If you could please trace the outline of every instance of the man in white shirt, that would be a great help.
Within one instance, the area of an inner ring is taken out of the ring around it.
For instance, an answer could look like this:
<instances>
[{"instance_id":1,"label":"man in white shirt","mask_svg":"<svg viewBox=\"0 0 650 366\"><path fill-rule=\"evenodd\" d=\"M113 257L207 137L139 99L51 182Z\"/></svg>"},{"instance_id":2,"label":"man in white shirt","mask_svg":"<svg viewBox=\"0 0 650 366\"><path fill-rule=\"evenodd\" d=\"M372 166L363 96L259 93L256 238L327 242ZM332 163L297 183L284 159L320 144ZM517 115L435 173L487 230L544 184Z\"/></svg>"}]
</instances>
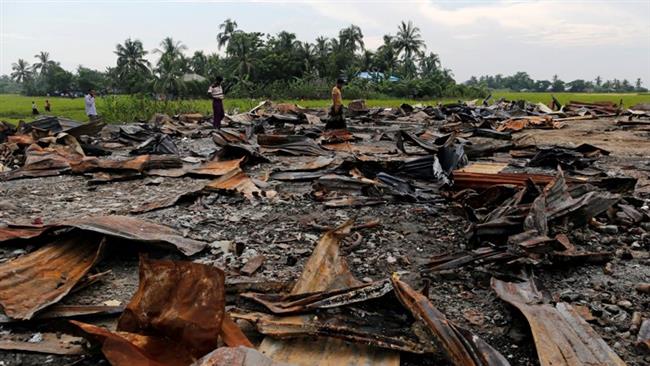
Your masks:
<instances>
[{"instance_id":1,"label":"man in white shirt","mask_svg":"<svg viewBox=\"0 0 650 366\"><path fill-rule=\"evenodd\" d=\"M223 77L217 75L216 81L208 88L208 93L212 99L213 115L213 127L217 129L221 128L221 122L225 115L223 103L224 95L223 89L222 87Z\"/></svg>"},{"instance_id":2,"label":"man in white shirt","mask_svg":"<svg viewBox=\"0 0 650 366\"><path fill-rule=\"evenodd\" d=\"M85 97L85 110L86 114L89 118L90 121L92 121L96 118L97 114L95 103L95 93L93 89L89 90Z\"/></svg>"}]
</instances>

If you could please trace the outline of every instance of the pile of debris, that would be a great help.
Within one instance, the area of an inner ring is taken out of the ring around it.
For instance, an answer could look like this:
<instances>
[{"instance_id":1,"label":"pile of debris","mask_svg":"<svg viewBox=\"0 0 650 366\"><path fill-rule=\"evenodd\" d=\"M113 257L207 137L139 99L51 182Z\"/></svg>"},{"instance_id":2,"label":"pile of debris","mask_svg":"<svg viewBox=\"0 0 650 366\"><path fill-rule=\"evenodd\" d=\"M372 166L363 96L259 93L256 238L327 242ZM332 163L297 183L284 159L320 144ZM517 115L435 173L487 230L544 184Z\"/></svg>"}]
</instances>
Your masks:
<instances>
[{"instance_id":1,"label":"pile of debris","mask_svg":"<svg viewBox=\"0 0 650 366\"><path fill-rule=\"evenodd\" d=\"M84 215L52 222L16 218L0 225L0 243L20 249L0 262L0 301L4 314L0 323L34 334L31 338L17 337L9 330L0 337L0 349L63 355L83 355L78 362L91 362L83 339L100 346L101 353L112 365L311 365L316 364L387 365L436 363L443 357L453 365L498 365L521 364L504 352L502 342L484 338L482 331L460 323L431 299L430 280L441 282L459 272L482 278L487 290L524 316L534 339L530 343L541 365L626 364L594 328L593 313L567 299L550 298L541 291L540 275L593 264L609 265L618 257L647 259L650 236L640 227L650 227L647 174L631 173L650 169L647 162L621 169L621 159L610 148L587 142L541 144L534 140L539 131L567 129L587 121L610 121L622 132L642 133L650 112L641 108L624 110L620 104L571 102L564 106L500 100L490 105L490 99L426 107L403 104L400 108L368 108L362 100L350 103L347 130L325 130L326 111L265 102L247 112L226 116L224 129L214 130L203 115L155 116L148 122L118 125L82 124L54 117L18 126L0 125L0 180L16 185L23 179L79 174L90 186L170 179L195 179L200 183L131 207L120 215ZM391 273L377 279L355 277L345 256L365 243L361 231L381 227L379 219L359 224L350 219L340 225L310 226L324 232L292 284L250 280L266 264L264 255L251 256L239 269L213 267L201 257L206 247L242 254L244 248L231 248L234 243L210 243L192 238L172 222L164 226L136 216L190 204L189 211L205 211L204 197L238 197L240 204L254 207L286 205L307 200L319 208L359 210L363 208L414 205L419 209L451 208L465 217L465 244L452 251L427 248L436 255L388 260L390 264L415 264L417 271ZM134 258L139 255L139 285L127 306L59 303L78 291L88 291L112 270L106 256ZM607 249L574 239L580 229L612 234L635 231L642 240L624 248ZM650 349L650 321L646 310L632 312L633 337L640 350ZM639 293L648 293L647 284L639 284Z\"/></svg>"}]
</instances>

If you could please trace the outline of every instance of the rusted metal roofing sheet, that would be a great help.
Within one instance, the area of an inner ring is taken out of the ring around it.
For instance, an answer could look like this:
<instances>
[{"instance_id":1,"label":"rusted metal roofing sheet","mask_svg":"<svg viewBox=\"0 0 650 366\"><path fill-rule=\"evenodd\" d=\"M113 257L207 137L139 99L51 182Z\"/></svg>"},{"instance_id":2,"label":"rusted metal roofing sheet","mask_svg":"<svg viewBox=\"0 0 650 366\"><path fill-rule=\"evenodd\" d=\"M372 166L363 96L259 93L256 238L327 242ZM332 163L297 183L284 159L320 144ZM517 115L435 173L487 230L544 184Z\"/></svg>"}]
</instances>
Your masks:
<instances>
[{"instance_id":1,"label":"rusted metal roofing sheet","mask_svg":"<svg viewBox=\"0 0 650 366\"><path fill-rule=\"evenodd\" d=\"M501 354L471 332L457 326L447 319L445 315L433 306L427 297L413 290L410 286L393 276L391 279L397 296L400 301L413 315L417 319L423 322L429 329L432 335L436 338L452 364L466 366L505 366L510 364Z\"/></svg>"},{"instance_id":2,"label":"rusted metal roofing sheet","mask_svg":"<svg viewBox=\"0 0 650 366\"><path fill-rule=\"evenodd\" d=\"M337 365L360 366L365 365L388 366L399 366L401 357L397 351L385 350L356 343L348 343L338 339L327 337L322 338L317 342L307 339L280 340L266 337L258 349L276 361L286 362L300 366L327 365ZM307 293L352 287L361 283L351 273L346 261L339 253L339 243L342 238L349 233L354 221L350 220L338 228L329 232L323 236L305 265L303 272L291 291L291 295L298 295Z\"/></svg>"},{"instance_id":3,"label":"rusted metal roofing sheet","mask_svg":"<svg viewBox=\"0 0 650 366\"><path fill-rule=\"evenodd\" d=\"M240 169L238 168L231 171L212 182L208 183L205 188L209 190L224 191L234 191L242 194L249 199L263 194L262 190L259 189L248 175Z\"/></svg>"},{"instance_id":4,"label":"rusted metal roofing sheet","mask_svg":"<svg viewBox=\"0 0 650 366\"><path fill-rule=\"evenodd\" d=\"M71 219L57 225L59 227L73 227L82 230L100 233L114 237L141 242L156 244L160 243L172 245L184 254L189 256L197 253L204 249L207 243L183 237L174 229L138 218L126 216L97 216L95 217L88 217Z\"/></svg>"},{"instance_id":5,"label":"rusted metal roofing sheet","mask_svg":"<svg viewBox=\"0 0 650 366\"><path fill-rule=\"evenodd\" d=\"M118 322L117 331L113 332L88 324L72 321L76 325L102 343L102 351L112 365L117 366L189 365L195 360L207 354L219 346L219 338L221 334L228 345L251 345L236 324L225 315L225 281L223 271L215 267L189 262L158 260L150 260L141 256L139 287Z\"/></svg>"},{"instance_id":6,"label":"rusted metal roofing sheet","mask_svg":"<svg viewBox=\"0 0 650 366\"><path fill-rule=\"evenodd\" d=\"M55 229L72 228L99 233L113 237L145 243L170 245L177 249L184 254L189 256L197 253L204 249L207 243L183 237L174 229L135 217L125 216L93 216L69 219L63 222L42 227L30 226L9 225L5 228L0 228L0 242L16 239L34 238Z\"/></svg>"},{"instance_id":7,"label":"rusted metal roofing sheet","mask_svg":"<svg viewBox=\"0 0 650 366\"><path fill-rule=\"evenodd\" d=\"M210 353L199 360L192 364L192 366L267 366L291 366L290 364L274 361L266 356L262 353L252 348L240 346L241 347L222 347Z\"/></svg>"},{"instance_id":8,"label":"rusted metal roofing sheet","mask_svg":"<svg viewBox=\"0 0 650 366\"><path fill-rule=\"evenodd\" d=\"M32 318L36 312L58 301L68 293L73 287L94 265L98 260L103 246L101 236L96 235L82 236L75 235L63 237L33 252L4 263L0 265L0 302L6 315L14 319L26 320Z\"/></svg>"},{"instance_id":9,"label":"rusted metal roofing sheet","mask_svg":"<svg viewBox=\"0 0 650 366\"><path fill-rule=\"evenodd\" d=\"M532 332L541 366L582 365L600 365L625 366L624 362L604 341L578 313L570 304L561 302L554 305L542 303L543 297L531 279L521 283L507 282L492 277L491 286L500 298L514 306L524 315L528 322Z\"/></svg>"},{"instance_id":10,"label":"rusted metal roofing sheet","mask_svg":"<svg viewBox=\"0 0 650 366\"><path fill-rule=\"evenodd\" d=\"M245 159L243 156L242 158L233 160L219 161L210 161L203 164L191 170L189 173L194 175L211 176L221 176L226 174L234 170L239 168L241 163Z\"/></svg>"}]
</instances>

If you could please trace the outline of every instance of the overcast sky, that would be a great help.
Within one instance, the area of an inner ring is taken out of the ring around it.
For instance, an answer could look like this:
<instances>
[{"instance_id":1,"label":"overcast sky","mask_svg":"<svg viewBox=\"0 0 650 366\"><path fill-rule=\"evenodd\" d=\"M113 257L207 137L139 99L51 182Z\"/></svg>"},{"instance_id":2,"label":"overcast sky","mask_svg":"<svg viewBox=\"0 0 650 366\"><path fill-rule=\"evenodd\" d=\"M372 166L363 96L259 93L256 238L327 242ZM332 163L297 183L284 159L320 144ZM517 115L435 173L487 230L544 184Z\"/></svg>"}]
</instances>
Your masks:
<instances>
[{"instance_id":1,"label":"overcast sky","mask_svg":"<svg viewBox=\"0 0 650 366\"><path fill-rule=\"evenodd\" d=\"M335 37L340 29L352 23L361 27L367 48L375 50L384 34L396 32L400 20L412 20L420 29L428 50L439 54L444 67L452 69L457 81L465 81L472 75L495 74L511 74L517 71L526 71L535 79L550 79L554 73L567 82L574 79L592 79L596 76L633 80L641 76L645 87L650 86L650 0L630 1L475 1L287 1L228 2L208 1L148 1L126 0L102 1L28 1L0 0L0 74L11 73L11 64L22 58L34 63L34 55L42 50L50 52L51 57L69 70L81 65L102 70L116 63L115 45L130 37L140 39L147 50L155 49L164 37L171 36L187 45L190 53L200 49L208 53L217 51L215 38L218 26L226 18L233 18L243 30L275 34L282 30L296 33L299 40L313 42L317 36Z\"/></svg>"}]
</instances>

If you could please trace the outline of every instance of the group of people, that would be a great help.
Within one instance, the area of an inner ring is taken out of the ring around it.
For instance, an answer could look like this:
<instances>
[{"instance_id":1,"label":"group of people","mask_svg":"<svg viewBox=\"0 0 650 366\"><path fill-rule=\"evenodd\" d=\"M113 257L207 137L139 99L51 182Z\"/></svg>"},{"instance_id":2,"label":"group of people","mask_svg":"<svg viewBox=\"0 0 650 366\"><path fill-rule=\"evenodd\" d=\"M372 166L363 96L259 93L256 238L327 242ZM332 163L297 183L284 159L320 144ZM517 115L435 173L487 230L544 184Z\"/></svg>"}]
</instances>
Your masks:
<instances>
[{"instance_id":1,"label":"group of people","mask_svg":"<svg viewBox=\"0 0 650 366\"><path fill-rule=\"evenodd\" d=\"M40 114L37 106L35 102L36 101L32 101L32 115L38 115ZM45 100L44 109L47 112L51 112L51 105L49 101L50 100Z\"/></svg>"},{"instance_id":2,"label":"group of people","mask_svg":"<svg viewBox=\"0 0 650 366\"><path fill-rule=\"evenodd\" d=\"M95 91L90 89L84 97L85 107L85 112L91 121L95 119L97 116L95 101ZM39 115L40 113L37 106L36 102L32 100L32 115ZM44 108L45 112L51 112L51 103L47 98L45 101Z\"/></svg>"},{"instance_id":3,"label":"group of people","mask_svg":"<svg viewBox=\"0 0 650 366\"><path fill-rule=\"evenodd\" d=\"M326 129L339 129L346 128L342 95L343 87L345 83L343 79L337 79L336 84L331 90L332 105L330 109L328 121L326 125ZM216 130L221 128L221 123L225 115L223 102L225 94L223 85L224 77L218 76L213 84L208 88L208 93L212 100L213 118L213 126ZM85 108L85 113L92 122L97 116L95 101L95 91L91 89L87 93L84 98ZM38 115L39 113L36 103L32 100L32 115ZM44 106L45 112L51 112L51 104L47 99Z\"/></svg>"},{"instance_id":4,"label":"group of people","mask_svg":"<svg viewBox=\"0 0 650 366\"><path fill-rule=\"evenodd\" d=\"M331 92L332 104L329 114L329 118L325 128L328 129L342 129L346 128L342 95L343 87L345 83L344 80L339 78L336 83ZM223 102L225 93L223 85L223 77L218 76L213 84L209 88L207 93L208 93L212 100L213 118L213 126L216 130L221 128L221 123L225 115Z\"/></svg>"}]
</instances>

